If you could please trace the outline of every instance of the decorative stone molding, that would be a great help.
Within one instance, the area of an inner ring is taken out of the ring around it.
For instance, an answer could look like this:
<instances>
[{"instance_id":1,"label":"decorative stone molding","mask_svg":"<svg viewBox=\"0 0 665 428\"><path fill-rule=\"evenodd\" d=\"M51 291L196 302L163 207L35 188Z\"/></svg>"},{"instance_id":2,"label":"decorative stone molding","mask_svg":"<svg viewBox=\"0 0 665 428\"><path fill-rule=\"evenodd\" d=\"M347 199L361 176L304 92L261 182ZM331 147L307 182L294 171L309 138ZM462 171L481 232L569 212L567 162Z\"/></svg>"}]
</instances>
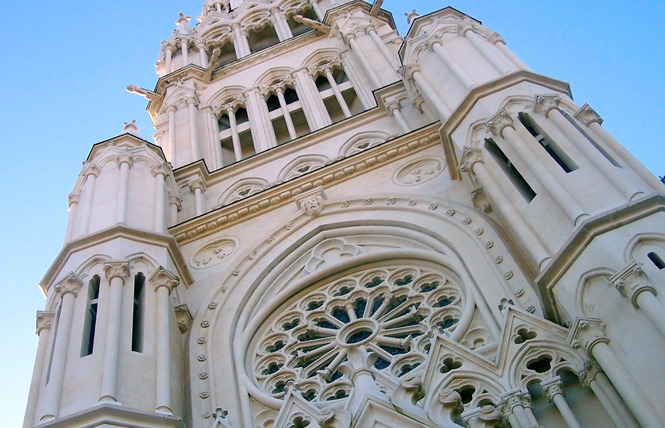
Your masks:
<instances>
[{"instance_id":1,"label":"decorative stone molding","mask_svg":"<svg viewBox=\"0 0 665 428\"><path fill-rule=\"evenodd\" d=\"M164 176L164 177L168 176L171 170L171 168L166 163L162 163L162 164L156 166L151 169L151 174L156 177L156 176L160 174Z\"/></svg>"},{"instance_id":2,"label":"decorative stone molding","mask_svg":"<svg viewBox=\"0 0 665 428\"><path fill-rule=\"evenodd\" d=\"M115 278L119 278L123 280L128 277L129 277L130 273L129 263L126 261L119 261L115 262L109 262L104 265L104 270L106 278L110 281Z\"/></svg>"},{"instance_id":3,"label":"decorative stone molding","mask_svg":"<svg viewBox=\"0 0 665 428\"><path fill-rule=\"evenodd\" d=\"M322 186L320 186L295 196L294 200L299 210L303 211L307 216L314 217L320 215L324 207L323 201L327 199L327 197Z\"/></svg>"},{"instance_id":4,"label":"decorative stone molding","mask_svg":"<svg viewBox=\"0 0 665 428\"><path fill-rule=\"evenodd\" d=\"M595 360L587 360L584 364L584 368L578 371L577 374L583 386L590 387L591 382L593 382L598 374L602 373L602 370L599 365Z\"/></svg>"},{"instance_id":5,"label":"decorative stone molding","mask_svg":"<svg viewBox=\"0 0 665 428\"><path fill-rule=\"evenodd\" d=\"M187 305L182 303L174 308L177 326L182 334L186 333L189 329L191 325L193 319Z\"/></svg>"},{"instance_id":6,"label":"decorative stone molding","mask_svg":"<svg viewBox=\"0 0 665 428\"><path fill-rule=\"evenodd\" d=\"M473 171L473 168L476 163L484 163L482 156L482 150L478 148L473 148L466 146L463 149L463 153L460 162L460 172L468 172L470 175Z\"/></svg>"},{"instance_id":7,"label":"decorative stone molding","mask_svg":"<svg viewBox=\"0 0 665 428\"><path fill-rule=\"evenodd\" d=\"M119 168L121 167L123 163L126 163L130 169L133 165L133 157L129 154L124 154L122 155L117 156L116 161Z\"/></svg>"},{"instance_id":8,"label":"decorative stone molding","mask_svg":"<svg viewBox=\"0 0 665 428\"><path fill-rule=\"evenodd\" d=\"M633 261L610 278L609 277L609 282L625 297L629 298L633 306L638 310L637 298L639 294L646 291L650 292L655 296L657 292L650 282L648 277L642 268L643 264Z\"/></svg>"},{"instance_id":9,"label":"decorative stone molding","mask_svg":"<svg viewBox=\"0 0 665 428\"><path fill-rule=\"evenodd\" d=\"M77 275L73 273L68 274L65 278L55 285L55 291L63 297L67 294L72 294L75 298L77 295L79 290L83 284Z\"/></svg>"},{"instance_id":10,"label":"decorative stone molding","mask_svg":"<svg viewBox=\"0 0 665 428\"><path fill-rule=\"evenodd\" d=\"M234 254L239 245L238 239L233 237L224 237L215 240L204 245L194 253L189 262L190 266L196 269L203 269L215 266L221 263L233 254Z\"/></svg>"},{"instance_id":11,"label":"decorative stone molding","mask_svg":"<svg viewBox=\"0 0 665 428\"><path fill-rule=\"evenodd\" d=\"M398 169L393 176L393 180L397 185L408 186L421 184L431 180L438 176L445 168L445 162L439 158L433 157L423 157L410 162Z\"/></svg>"},{"instance_id":12,"label":"decorative stone molding","mask_svg":"<svg viewBox=\"0 0 665 428\"><path fill-rule=\"evenodd\" d=\"M328 264L348 258L354 257L364 252L363 248L342 238L332 238L323 241L316 245L311 251L311 255L305 264L304 271L311 274ZM322 257L326 255L325 259Z\"/></svg>"},{"instance_id":13,"label":"decorative stone molding","mask_svg":"<svg viewBox=\"0 0 665 428\"><path fill-rule=\"evenodd\" d=\"M206 188L206 184L202 178L198 177L191 180L187 183L187 185L192 193L194 193L197 188L203 192L205 192Z\"/></svg>"},{"instance_id":14,"label":"decorative stone molding","mask_svg":"<svg viewBox=\"0 0 665 428\"><path fill-rule=\"evenodd\" d=\"M561 98L557 95L550 95L546 96L538 95L535 97L533 109L535 113L541 114L546 117L552 109L559 109L559 105Z\"/></svg>"},{"instance_id":15,"label":"decorative stone molding","mask_svg":"<svg viewBox=\"0 0 665 428\"><path fill-rule=\"evenodd\" d=\"M169 293L179 284L180 280L179 278L161 266L160 266L150 278L149 281L153 285L155 290L161 287L166 287Z\"/></svg>"},{"instance_id":16,"label":"decorative stone molding","mask_svg":"<svg viewBox=\"0 0 665 428\"><path fill-rule=\"evenodd\" d=\"M92 176L98 177L100 172L99 168L94 165L87 163L84 167L81 173L86 178L90 175L94 175Z\"/></svg>"},{"instance_id":17,"label":"decorative stone molding","mask_svg":"<svg viewBox=\"0 0 665 428\"><path fill-rule=\"evenodd\" d=\"M496 114L486 122L486 126L493 135L498 136L502 136L503 131L506 127L510 127L514 128L514 121L510 114L507 110L503 109Z\"/></svg>"},{"instance_id":18,"label":"decorative stone molding","mask_svg":"<svg viewBox=\"0 0 665 428\"><path fill-rule=\"evenodd\" d=\"M81 195L80 193L73 193L73 192L68 195L68 205L70 206L75 203L79 204Z\"/></svg>"},{"instance_id":19,"label":"decorative stone molding","mask_svg":"<svg viewBox=\"0 0 665 428\"><path fill-rule=\"evenodd\" d=\"M540 383L544 398L551 403L555 395L565 395L562 386L561 377L557 376Z\"/></svg>"},{"instance_id":20,"label":"decorative stone molding","mask_svg":"<svg viewBox=\"0 0 665 428\"><path fill-rule=\"evenodd\" d=\"M501 394L501 401L500 408L502 413L507 416L513 413L515 408L519 407L532 409L533 407L530 394L527 390L514 389L512 390Z\"/></svg>"},{"instance_id":21,"label":"decorative stone molding","mask_svg":"<svg viewBox=\"0 0 665 428\"><path fill-rule=\"evenodd\" d=\"M55 312L49 311L37 311L36 318L36 334L39 335L42 330L47 330L51 328L55 317Z\"/></svg>"},{"instance_id":22,"label":"decorative stone molding","mask_svg":"<svg viewBox=\"0 0 665 428\"><path fill-rule=\"evenodd\" d=\"M578 315L569 333L568 342L574 349L584 348L590 356L591 355L591 351L594 346L599 343L609 343L609 339L605 335L605 326L600 319L587 317L579 317Z\"/></svg>"},{"instance_id":23,"label":"decorative stone molding","mask_svg":"<svg viewBox=\"0 0 665 428\"><path fill-rule=\"evenodd\" d=\"M492 405L488 404L464 413L461 416L465 426L475 428L487 428L500 426L501 420L501 413Z\"/></svg>"},{"instance_id":24,"label":"decorative stone molding","mask_svg":"<svg viewBox=\"0 0 665 428\"><path fill-rule=\"evenodd\" d=\"M574 113L573 117L579 120L587 126L594 122L598 123L599 125L603 123L603 118L596 113L594 109L589 106L588 104L584 104L576 113Z\"/></svg>"}]
</instances>

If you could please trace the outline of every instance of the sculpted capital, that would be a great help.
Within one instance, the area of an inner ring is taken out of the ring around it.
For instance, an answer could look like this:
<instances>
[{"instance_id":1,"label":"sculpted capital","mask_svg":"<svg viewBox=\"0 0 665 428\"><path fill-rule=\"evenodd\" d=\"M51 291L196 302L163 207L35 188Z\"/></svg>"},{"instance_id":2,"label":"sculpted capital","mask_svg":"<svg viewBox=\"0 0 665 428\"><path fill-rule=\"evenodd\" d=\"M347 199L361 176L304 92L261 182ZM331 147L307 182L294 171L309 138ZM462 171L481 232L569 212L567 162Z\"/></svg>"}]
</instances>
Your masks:
<instances>
[{"instance_id":1,"label":"sculpted capital","mask_svg":"<svg viewBox=\"0 0 665 428\"><path fill-rule=\"evenodd\" d=\"M609 281L623 296L629 298L633 306L638 310L637 297L643 292L648 291L655 295L658 295L655 289L651 284L650 280L642 268L643 264L633 261L618 272L609 279Z\"/></svg>"},{"instance_id":2,"label":"sculpted capital","mask_svg":"<svg viewBox=\"0 0 665 428\"><path fill-rule=\"evenodd\" d=\"M609 343L609 339L605 335L605 326L600 319L587 317L579 317L578 315L571 329L567 341L575 349L584 348L590 356L592 352L593 347L600 343Z\"/></svg>"},{"instance_id":3,"label":"sculpted capital","mask_svg":"<svg viewBox=\"0 0 665 428\"><path fill-rule=\"evenodd\" d=\"M156 271L150 278L149 282L153 285L156 292L160 287L166 287L169 293L180 283L180 279L172 273L160 266Z\"/></svg>"},{"instance_id":4,"label":"sculpted capital","mask_svg":"<svg viewBox=\"0 0 665 428\"><path fill-rule=\"evenodd\" d=\"M190 181L189 180L188 187L190 188L191 192L193 192L197 189L201 190L203 193L206 189L206 186L204 182L201 178L196 178Z\"/></svg>"},{"instance_id":5,"label":"sculpted capital","mask_svg":"<svg viewBox=\"0 0 665 428\"><path fill-rule=\"evenodd\" d=\"M561 377L557 376L540 383L541 388L543 392L544 398L550 403L556 395L564 395L564 390L563 392Z\"/></svg>"},{"instance_id":6,"label":"sculpted capital","mask_svg":"<svg viewBox=\"0 0 665 428\"><path fill-rule=\"evenodd\" d=\"M119 278L123 280L129 276L129 266L128 262L124 261L119 261L117 262L109 262L104 265L104 270L106 278L110 281L115 278Z\"/></svg>"},{"instance_id":7,"label":"sculpted capital","mask_svg":"<svg viewBox=\"0 0 665 428\"><path fill-rule=\"evenodd\" d=\"M593 382L598 374L602 372L601 368L595 360L587 360L584 364L584 368L577 372L577 374L583 386L588 387L590 386L591 382Z\"/></svg>"},{"instance_id":8,"label":"sculpted capital","mask_svg":"<svg viewBox=\"0 0 665 428\"><path fill-rule=\"evenodd\" d=\"M131 155L127 154L122 154L124 155L118 155L116 159L118 167L121 167L123 163L126 163L130 169L133 165L133 158Z\"/></svg>"},{"instance_id":9,"label":"sculpted capital","mask_svg":"<svg viewBox=\"0 0 665 428\"><path fill-rule=\"evenodd\" d=\"M91 175L95 177L98 177L100 172L99 168L92 164L86 164L83 169L82 174L87 178Z\"/></svg>"},{"instance_id":10,"label":"sculpted capital","mask_svg":"<svg viewBox=\"0 0 665 428\"><path fill-rule=\"evenodd\" d=\"M594 122L599 124L599 125L603 123L603 120L588 104L584 104L574 115L574 117L582 122L587 126Z\"/></svg>"},{"instance_id":11,"label":"sculpted capital","mask_svg":"<svg viewBox=\"0 0 665 428\"><path fill-rule=\"evenodd\" d=\"M51 329L54 318L56 312L46 311L37 311L36 318L36 334L39 335L42 330L46 330Z\"/></svg>"},{"instance_id":12,"label":"sculpted capital","mask_svg":"<svg viewBox=\"0 0 665 428\"><path fill-rule=\"evenodd\" d=\"M547 117L550 111L554 109L559 109L559 105L561 100L558 95L553 95L545 96L539 95L535 97L534 107L533 108L535 113L541 114L546 117Z\"/></svg>"},{"instance_id":13,"label":"sculpted capital","mask_svg":"<svg viewBox=\"0 0 665 428\"><path fill-rule=\"evenodd\" d=\"M460 171L472 173L473 171L473 167L478 163L484 163L482 156L482 150L478 148L472 148L465 145L460 163Z\"/></svg>"},{"instance_id":14,"label":"sculpted capital","mask_svg":"<svg viewBox=\"0 0 665 428\"><path fill-rule=\"evenodd\" d=\"M71 294L76 298L77 294L83 283L78 277L77 275L72 272L55 286L55 291L63 297L67 294Z\"/></svg>"},{"instance_id":15,"label":"sculpted capital","mask_svg":"<svg viewBox=\"0 0 665 428\"><path fill-rule=\"evenodd\" d=\"M487 127L493 135L498 136L502 136L502 132L506 127L510 127L514 129L514 122L512 117L509 112L503 109L494 116L487 121L486 124Z\"/></svg>"}]
</instances>

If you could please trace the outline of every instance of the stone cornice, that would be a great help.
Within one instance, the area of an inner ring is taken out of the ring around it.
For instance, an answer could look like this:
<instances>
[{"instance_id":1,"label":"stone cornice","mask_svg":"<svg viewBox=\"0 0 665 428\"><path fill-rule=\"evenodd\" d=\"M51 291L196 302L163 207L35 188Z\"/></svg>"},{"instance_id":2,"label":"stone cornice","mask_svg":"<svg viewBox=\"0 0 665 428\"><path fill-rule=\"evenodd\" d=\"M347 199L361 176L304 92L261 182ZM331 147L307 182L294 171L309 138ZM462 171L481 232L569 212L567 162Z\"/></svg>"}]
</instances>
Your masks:
<instances>
[{"instance_id":1,"label":"stone cornice","mask_svg":"<svg viewBox=\"0 0 665 428\"><path fill-rule=\"evenodd\" d=\"M177 270L179 276L187 288L192 285L193 279L186 262L183 257L175 240L170 236L158 234L148 231L135 229L122 225L117 225L112 227L70 242L65 245L51 265L41 281L40 286L44 294L47 295L48 291L59 274L73 253L87 249L115 239L122 238L144 244L159 246L166 248Z\"/></svg>"},{"instance_id":2,"label":"stone cornice","mask_svg":"<svg viewBox=\"0 0 665 428\"><path fill-rule=\"evenodd\" d=\"M646 217L665 211L665 196L655 194L650 197L589 217L582 222L571 235L566 243L553 258L552 263L534 280L540 292L543 303L544 311L548 319L552 320L561 321L553 293L553 288L557 283L596 237L616 229L621 226L632 223Z\"/></svg>"},{"instance_id":3,"label":"stone cornice","mask_svg":"<svg viewBox=\"0 0 665 428\"><path fill-rule=\"evenodd\" d=\"M269 211L293 202L295 196L320 186L327 188L336 185L373 169L377 168L421 150L439 144L440 140L434 124L376 146L372 148L343 159L289 181L265 190L249 197L169 228L178 243L183 244L216 232L223 228L245 221Z\"/></svg>"},{"instance_id":4,"label":"stone cornice","mask_svg":"<svg viewBox=\"0 0 665 428\"><path fill-rule=\"evenodd\" d=\"M443 143L449 171L452 179L462 179L458 172L458 164L456 151L451 136L452 134L475 106L479 100L493 94L523 82L529 82L556 91L560 92L572 97L568 83L528 71L519 71L476 87L472 89L460 104L455 108L453 113L441 127L439 132Z\"/></svg>"},{"instance_id":5,"label":"stone cornice","mask_svg":"<svg viewBox=\"0 0 665 428\"><path fill-rule=\"evenodd\" d=\"M137 147L144 145L163 160L166 161L164 153L161 147L130 133L124 133L109 139L104 140L93 145L86 159L87 163L95 157L96 153L106 148L109 144L109 143L114 145L125 141L133 139Z\"/></svg>"},{"instance_id":6,"label":"stone cornice","mask_svg":"<svg viewBox=\"0 0 665 428\"><path fill-rule=\"evenodd\" d=\"M183 428L186 426L180 418L173 416L169 416L152 412L145 412L127 407L121 407L116 404L104 403L99 403L91 408L69 415L45 422L41 422L39 426L45 428L62 428L76 426L101 426L105 424L110 424L120 426L148 426L162 428Z\"/></svg>"}]
</instances>

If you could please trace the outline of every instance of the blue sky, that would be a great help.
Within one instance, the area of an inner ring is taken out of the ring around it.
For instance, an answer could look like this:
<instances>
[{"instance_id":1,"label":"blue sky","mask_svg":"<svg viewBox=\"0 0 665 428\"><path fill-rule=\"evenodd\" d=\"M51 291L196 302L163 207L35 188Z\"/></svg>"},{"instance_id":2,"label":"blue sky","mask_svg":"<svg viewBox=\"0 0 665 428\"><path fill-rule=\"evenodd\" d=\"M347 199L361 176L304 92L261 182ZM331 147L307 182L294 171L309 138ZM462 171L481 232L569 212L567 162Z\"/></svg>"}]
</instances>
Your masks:
<instances>
[{"instance_id":1,"label":"blue sky","mask_svg":"<svg viewBox=\"0 0 665 428\"><path fill-rule=\"evenodd\" d=\"M1 331L0 366L5 367L1 376L0 413L4 427L21 425L37 342L34 332L35 312L45 304L37 285L62 246L67 216L67 199L92 144L121 133L124 121L136 119L142 136L151 141L153 132L145 110L146 100L125 91L127 83L152 89L156 81L154 66L162 40L169 38L179 11L197 18L204 0L156 0L100 2L13 1L2 6L6 21L0 29L3 101L0 105L0 195L5 204L1 224L4 243L0 251L0 308L6 323ZM665 34L661 27L665 14L665 2L571 1L548 2L410 1L385 0L383 7L393 12L401 34L406 34L405 12L415 8L422 15L449 5L479 20L502 35L510 48L536 72L569 82L577 104L589 103L606 121L604 126L656 174L665 175L665 152L662 141L665 130L665 53Z\"/></svg>"}]
</instances>

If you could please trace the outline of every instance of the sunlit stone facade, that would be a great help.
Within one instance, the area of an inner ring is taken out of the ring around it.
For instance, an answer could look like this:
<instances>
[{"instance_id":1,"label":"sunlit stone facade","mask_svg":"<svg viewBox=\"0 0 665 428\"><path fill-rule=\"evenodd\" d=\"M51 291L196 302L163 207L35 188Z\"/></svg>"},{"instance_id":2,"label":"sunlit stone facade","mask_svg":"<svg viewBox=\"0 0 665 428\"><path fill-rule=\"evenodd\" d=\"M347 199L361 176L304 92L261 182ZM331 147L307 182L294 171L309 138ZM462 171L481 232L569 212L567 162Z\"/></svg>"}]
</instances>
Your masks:
<instances>
[{"instance_id":1,"label":"sunlit stone facade","mask_svg":"<svg viewBox=\"0 0 665 428\"><path fill-rule=\"evenodd\" d=\"M133 123L127 123L123 134L94 145L69 198L70 215L64 247L40 284L47 297L45 309L37 314L38 349L24 426L291 427L535 427L539 426L654 427L665 425L665 382L661 382L665 331L664 285L665 273L665 186L603 129L602 120L590 106L572 101L568 84L533 72L507 48L503 39L478 21L450 7L425 16L409 15L411 27L404 37L397 34L392 16L377 5L345 0L206 1L196 26L181 13L174 34L163 44L155 67L159 78L153 91L130 85L128 89L149 99L148 112L155 128L154 143L142 139Z\"/></svg>"}]
</instances>

